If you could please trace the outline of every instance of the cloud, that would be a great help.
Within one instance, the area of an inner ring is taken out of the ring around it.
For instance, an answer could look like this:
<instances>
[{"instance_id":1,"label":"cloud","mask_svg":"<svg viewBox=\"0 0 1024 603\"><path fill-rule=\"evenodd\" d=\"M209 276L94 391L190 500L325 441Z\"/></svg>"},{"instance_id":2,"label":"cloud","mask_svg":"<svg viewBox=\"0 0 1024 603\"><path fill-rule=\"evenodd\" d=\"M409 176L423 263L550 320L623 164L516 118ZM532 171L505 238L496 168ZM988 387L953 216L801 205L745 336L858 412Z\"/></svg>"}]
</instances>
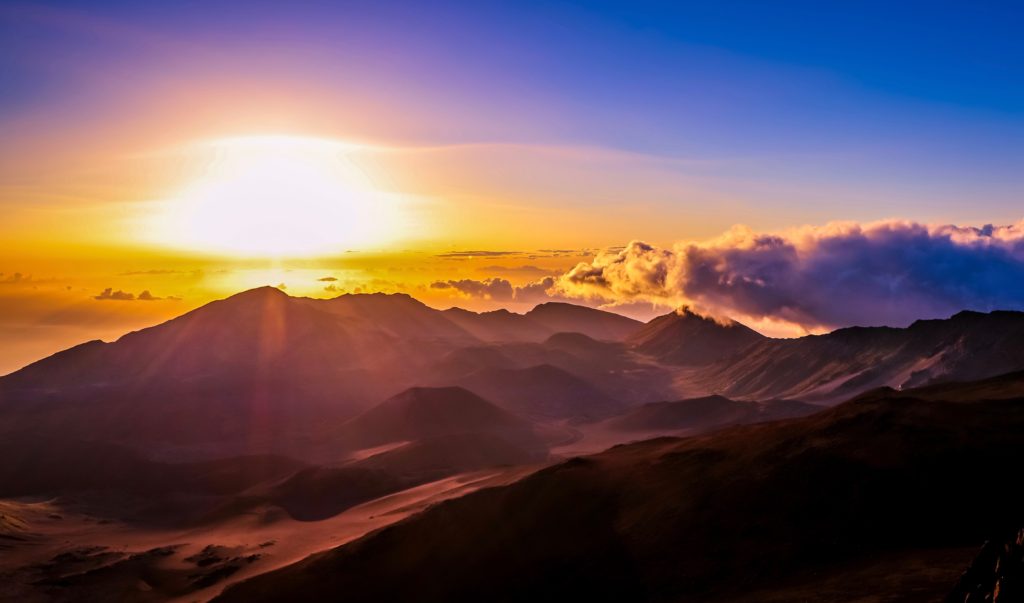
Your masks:
<instances>
[{"instance_id":1,"label":"cloud","mask_svg":"<svg viewBox=\"0 0 1024 603\"><path fill-rule=\"evenodd\" d=\"M645 300L666 303L688 303L710 314L786 322L808 328L882 324L904 325L918 318L947 316L960 310L1024 309L1024 221L1010 226L961 227L949 225L933 226L904 221L888 221L868 224L838 223L798 229L782 234L762 234L740 226L711 241L678 243L671 248L660 248L636 240L617 252L602 253L589 263L580 263L561 277L557 287L564 295L610 301Z\"/></svg>"},{"instance_id":2,"label":"cloud","mask_svg":"<svg viewBox=\"0 0 1024 603\"><path fill-rule=\"evenodd\" d=\"M513 301L523 303L538 303L548 301L567 299L554 289L558 282L554 277L550 276L522 286L513 286L508 280L501 278L491 278L480 280L467 279L457 280L439 281L432 283L430 287L436 289L452 289L466 296L483 298L498 301Z\"/></svg>"},{"instance_id":3,"label":"cloud","mask_svg":"<svg viewBox=\"0 0 1024 603\"><path fill-rule=\"evenodd\" d=\"M51 284L57 281L53 277L40 279L30 275L19 272L9 273L0 272L0 285L17 287L22 286L29 286L34 288L38 285L45 284Z\"/></svg>"},{"instance_id":4,"label":"cloud","mask_svg":"<svg viewBox=\"0 0 1024 603\"><path fill-rule=\"evenodd\" d=\"M141 293L135 298L139 301L156 301L164 299L171 300L178 300L182 298L172 296L166 297L158 297L150 293L151 292L147 290Z\"/></svg>"},{"instance_id":5,"label":"cloud","mask_svg":"<svg viewBox=\"0 0 1024 603\"><path fill-rule=\"evenodd\" d=\"M328 276L317 279L317 280L321 282L335 282L339 280L335 277L331 276Z\"/></svg>"},{"instance_id":6,"label":"cloud","mask_svg":"<svg viewBox=\"0 0 1024 603\"><path fill-rule=\"evenodd\" d=\"M474 251L454 251L436 255L435 257L441 258L458 259L462 259L478 257L499 257L519 254L522 252L512 251L498 251L476 250Z\"/></svg>"},{"instance_id":7,"label":"cloud","mask_svg":"<svg viewBox=\"0 0 1024 603\"><path fill-rule=\"evenodd\" d=\"M106 301L106 300L121 301L131 301L135 300L135 294L130 293L119 290L115 291L111 288L108 287L98 295L93 297L95 300Z\"/></svg>"},{"instance_id":8,"label":"cloud","mask_svg":"<svg viewBox=\"0 0 1024 603\"><path fill-rule=\"evenodd\" d=\"M440 289L453 289L467 296L484 298L499 301L512 301L514 294L514 288L508 280L500 278L491 278L482 280L465 279L457 280L439 281L431 284L431 288Z\"/></svg>"},{"instance_id":9,"label":"cloud","mask_svg":"<svg viewBox=\"0 0 1024 603\"><path fill-rule=\"evenodd\" d=\"M494 265L484 267L479 269L480 272L485 273L536 275L557 275L561 271L544 269L533 265L511 266L502 266Z\"/></svg>"},{"instance_id":10,"label":"cloud","mask_svg":"<svg viewBox=\"0 0 1024 603\"><path fill-rule=\"evenodd\" d=\"M151 294L149 290L144 290L137 295L120 290L114 290L108 287L102 291L99 295L93 297L95 300L106 301L157 301L161 300L178 301L182 298L171 296L165 297L158 297Z\"/></svg>"},{"instance_id":11,"label":"cloud","mask_svg":"<svg viewBox=\"0 0 1024 603\"><path fill-rule=\"evenodd\" d=\"M514 297L517 302L532 302L537 303L551 301L556 298L561 298L557 295L553 295L552 288L556 285L557 281L554 277L549 276L535 282L516 288Z\"/></svg>"}]
</instances>

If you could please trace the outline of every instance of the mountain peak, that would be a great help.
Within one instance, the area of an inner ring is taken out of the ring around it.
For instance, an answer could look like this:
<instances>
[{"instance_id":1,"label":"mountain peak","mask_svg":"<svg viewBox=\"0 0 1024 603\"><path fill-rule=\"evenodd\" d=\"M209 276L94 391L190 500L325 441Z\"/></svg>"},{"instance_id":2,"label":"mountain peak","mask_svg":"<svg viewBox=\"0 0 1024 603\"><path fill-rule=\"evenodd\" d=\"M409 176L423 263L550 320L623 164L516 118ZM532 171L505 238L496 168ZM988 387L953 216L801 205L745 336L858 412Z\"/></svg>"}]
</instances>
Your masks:
<instances>
[{"instance_id":1,"label":"mountain peak","mask_svg":"<svg viewBox=\"0 0 1024 603\"><path fill-rule=\"evenodd\" d=\"M290 297L287 293L277 287L267 285L250 289L232 295L225 299L225 301L230 300L270 299L281 299Z\"/></svg>"},{"instance_id":2,"label":"mountain peak","mask_svg":"<svg viewBox=\"0 0 1024 603\"><path fill-rule=\"evenodd\" d=\"M561 302L547 302L538 305L525 314L527 318L548 328L552 332L581 332L595 339L610 340L623 340L642 326L640 322L618 314L598 309Z\"/></svg>"},{"instance_id":3,"label":"mountain peak","mask_svg":"<svg viewBox=\"0 0 1024 603\"><path fill-rule=\"evenodd\" d=\"M341 303L349 303L363 305L378 303L388 303L393 306L398 305L422 308L428 307L420 301L405 293L398 292L394 293L374 292L370 293L345 293L329 300Z\"/></svg>"},{"instance_id":4,"label":"mountain peak","mask_svg":"<svg viewBox=\"0 0 1024 603\"><path fill-rule=\"evenodd\" d=\"M655 356L662 360L676 364L693 365L708 364L734 354L754 343L766 339L763 335L736 321L729 319L716 319L695 313L688 306L682 306L671 313L655 318L630 337L629 341L637 351Z\"/></svg>"},{"instance_id":5,"label":"mountain peak","mask_svg":"<svg viewBox=\"0 0 1024 603\"><path fill-rule=\"evenodd\" d=\"M265 285L263 286L257 287L243 291L234 296L253 295L288 296L288 294L280 288L276 286Z\"/></svg>"}]
</instances>

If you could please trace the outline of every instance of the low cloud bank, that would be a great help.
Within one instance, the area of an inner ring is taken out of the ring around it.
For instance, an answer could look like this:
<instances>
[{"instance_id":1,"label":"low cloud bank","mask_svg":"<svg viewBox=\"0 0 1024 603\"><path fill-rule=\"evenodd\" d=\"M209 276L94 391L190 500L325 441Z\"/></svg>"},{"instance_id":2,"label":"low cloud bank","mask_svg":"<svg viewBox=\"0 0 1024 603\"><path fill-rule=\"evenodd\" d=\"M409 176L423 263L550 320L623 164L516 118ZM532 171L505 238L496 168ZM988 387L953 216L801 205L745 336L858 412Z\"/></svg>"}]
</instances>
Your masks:
<instances>
[{"instance_id":1,"label":"low cloud bank","mask_svg":"<svg viewBox=\"0 0 1024 603\"><path fill-rule=\"evenodd\" d=\"M961 227L952 225L932 226L907 221L890 221L868 224L836 223L775 234L757 233L745 227L735 227L719 238L704 242L683 242L664 249L636 240L617 252L598 255L591 263L580 263L559 278L545 293L615 303L639 300L672 305L689 304L706 314L791 323L808 329L854 325L905 325L918 318L943 317L962 310L1024 309L1024 221L1008 226Z\"/></svg>"},{"instance_id":2,"label":"low cloud bank","mask_svg":"<svg viewBox=\"0 0 1024 603\"><path fill-rule=\"evenodd\" d=\"M469 279L438 281L431 283L430 288L444 290L449 289L465 296L499 301L524 303L529 302L539 303L564 298L555 291L557 283L555 278L550 276L522 286L514 286L509 280L502 278L489 278L481 280Z\"/></svg>"}]
</instances>

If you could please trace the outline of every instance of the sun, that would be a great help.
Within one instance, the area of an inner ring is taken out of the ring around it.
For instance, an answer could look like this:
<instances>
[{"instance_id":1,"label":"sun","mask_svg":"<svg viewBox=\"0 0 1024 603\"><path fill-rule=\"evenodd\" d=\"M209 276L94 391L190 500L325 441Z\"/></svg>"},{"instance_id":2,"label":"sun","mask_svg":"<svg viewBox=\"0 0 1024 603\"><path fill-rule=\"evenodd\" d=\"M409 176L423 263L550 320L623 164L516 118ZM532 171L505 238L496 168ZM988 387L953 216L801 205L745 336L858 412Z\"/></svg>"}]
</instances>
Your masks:
<instances>
[{"instance_id":1,"label":"sun","mask_svg":"<svg viewBox=\"0 0 1024 603\"><path fill-rule=\"evenodd\" d=\"M202 143L195 149L200 169L188 182L162 203L163 210L155 216L149 232L159 243L199 251L226 253L237 256L274 258L321 255L353 248L384 245L401 237L408 221L402 196L377 190L359 162L364 147L336 141L288 136L254 136L223 139Z\"/></svg>"}]
</instances>

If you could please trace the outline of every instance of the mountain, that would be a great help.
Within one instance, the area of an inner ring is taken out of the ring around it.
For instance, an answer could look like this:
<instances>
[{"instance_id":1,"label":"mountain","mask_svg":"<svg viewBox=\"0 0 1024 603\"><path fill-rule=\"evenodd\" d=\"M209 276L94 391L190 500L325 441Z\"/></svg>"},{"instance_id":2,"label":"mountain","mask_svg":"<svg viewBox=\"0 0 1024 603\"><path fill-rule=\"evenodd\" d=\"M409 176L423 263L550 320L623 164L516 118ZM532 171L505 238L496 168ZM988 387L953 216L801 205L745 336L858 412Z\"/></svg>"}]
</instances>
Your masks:
<instances>
[{"instance_id":1,"label":"mountain","mask_svg":"<svg viewBox=\"0 0 1024 603\"><path fill-rule=\"evenodd\" d=\"M596 340L622 341L643 325L639 322L621 315L572 304L556 302L547 302L539 305L525 314L526 318L547 328L551 333L566 332L581 333Z\"/></svg>"},{"instance_id":2,"label":"mountain","mask_svg":"<svg viewBox=\"0 0 1024 603\"><path fill-rule=\"evenodd\" d=\"M523 368L485 368L461 378L457 381L459 385L486 397L505 409L523 415L541 419L560 419L593 420L607 417L622 412L625 406L582 378L576 376L563 369L547 364Z\"/></svg>"},{"instance_id":3,"label":"mountain","mask_svg":"<svg viewBox=\"0 0 1024 603\"><path fill-rule=\"evenodd\" d=\"M819 411L822 407L789 400L778 400L762 402L736 401L720 396L709 396L699 398L649 403L607 422L614 429L621 431L707 430L723 426L744 424L803 416Z\"/></svg>"},{"instance_id":4,"label":"mountain","mask_svg":"<svg viewBox=\"0 0 1024 603\"><path fill-rule=\"evenodd\" d=\"M551 302L539 305L525 314L516 314L503 309L489 312L477 313L455 308L442 312L446 317L482 341L493 342L541 342L555 333L566 332L580 333L597 340L621 341L643 324L620 315L591 308L563 303Z\"/></svg>"},{"instance_id":5,"label":"mountain","mask_svg":"<svg viewBox=\"0 0 1024 603\"><path fill-rule=\"evenodd\" d=\"M403 294L344 295L333 299L294 298L273 287L262 287L216 301L159 325L124 335L113 343L89 342L46 358L0 379L0 435L29 429L55 437L81 438L80 425L89 425L85 439L114 443L166 458L220 457L254 453L278 453L302 457L309 438L329 437L322 428L356 415L375 401L425 381L438 357L482 342L439 312Z\"/></svg>"},{"instance_id":6,"label":"mountain","mask_svg":"<svg viewBox=\"0 0 1024 603\"><path fill-rule=\"evenodd\" d=\"M191 460L273 453L312 462L328 462L324 450L339 451L337 426L394 394L415 386L465 386L501 405L546 421L603 419L645 403L718 394L734 400L797 400L833 403L876 386L910 387L952 380L974 380L1024 368L1024 312L961 313L947 320L918 321L906 329L854 328L795 339L766 339L737 323L714 322L683 310L644 324L608 312L560 303L541 304L526 314L437 311L404 294L345 295L331 299L296 298L266 286L215 301L162 324L127 334L112 343L88 342L39 361L0 379L0 438L30 431L52 439L79 439L125 446L153 459Z\"/></svg>"},{"instance_id":7,"label":"mountain","mask_svg":"<svg viewBox=\"0 0 1024 603\"><path fill-rule=\"evenodd\" d=\"M750 346L740 355L703 368L690 377L692 386L734 398L753 399L788 398L806 400L837 401L875 387L907 388L947 381L974 381L1024 368L1024 313L1007 311L984 313L964 311L944 320L920 320L906 328L856 327L841 329L828 334L790 339L765 339Z\"/></svg>"},{"instance_id":8,"label":"mountain","mask_svg":"<svg viewBox=\"0 0 1024 603\"><path fill-rule=\"evenodd\" d=\"M984 539L1024 517L1018 501L1024 493L1022 480L1007 479L1024 461L1024 399L966 399L960 389L956 401L942 400L934 390L925 401L908 392L880 389L808 417L731 428L687 439L663 438L614 448L592 457L572 459L506 486L484 490L443 503L357 541L229 587L216 601L320 600L343 596L346 601L406 600L433 601L616 600L645 601L854 601L889 593L908 601L942 599ZM998 483L998 497L982 494Z\"/></svg>"},{"instance_id":9,"label":"mountain","mask_svg":"<svg viewBox=\"0 0 1024 603\"><path fill-rule=\"evenodd\" d=\"M526 342L541 341L551 334L551 329L547 326L532 320L521 314L514 313L504 309L487 312L476 313L459 308L452 308L442 312L447 318L479 339L488 342Z\"/></svg>"},{"instance_id":10,"label":"mountain","mask_svg":"<svg viewBox=\"0 0 1024 603\"><path fill-rule=\"evenodd\" d=\"M364 321L394 337L419 341L440 340L450 344L467 345L479 342L478 338L452 319L449 313L437 311L406 294L398 293L392 294L373 293L369 294L345 294L332 299L325 300L304 298L305 302L317 308L345 318Z\"/></svg>"},{"instance_id":11,"label":"mountain","mask_svg":"<svg viewBox=\"0 0 1024 603\"><path fill-rule=\"evenodd\" d=\"M350 417L371 403L413 382L417 365L433 360L435 350L417 341L397 338L367 322L350 320L323 309L331 300L319 302L290 297L274 288L260 288L216 301L160 325L127 334L113 343L91 342L57 354L0 379L0 433L17 433L27 429L52 435L112 442L175 458L191 454L225 456L254 452L295 452L290 447L300 435L323 423Z\"/></svg>"},{"instance_id":12,"label":"mountain","mask_svg":"<svg viewBox=\"0 0 1024 603\"><path fill-rule=\"evenodd\" d=\"M486 434L529 449L543 448L530 423L498 407L472 392L460 387L414 387L392 397L347 422L339 429L338 440L351 448L369 448L391 443L416 441L441 436L461 434Z\"/></svg>"},{"instance_id":13,"label":"mountain","mask_svg":"<svg viewBox=\"0 0 1024 603\"><path fill-rule=\"evenodd\" d=\"M522 465L544 461L547 456L541 450L523 448L503 438L486 433L464 433L425 438L384 451L358 462L361 467L376 469L401 478L427 481L454 474L502 466Z\"/></svg>"},{"instance_id":14,"label":"mountain","mask_svg":"<svg viewBox=\"0 0 1024 603\"><path fill-rule=\"evenodd\" d=\"M257 483L283 477L306 465L300 462L282 457L260 455L184 463L169 463L150 461L122 447L92 442L42 440L32 437L6 439L0 446L0 455L5 460L0 467L0 496L7 497L48 494L53 495L103 489L154 495L181 492L216 494L240 491Z\"/></svg>"},{"instance_id":15,"label":"mountain","mask_svg":"<svg viewBox=\"0 0 1024 603\"><path fill-rule=\"evenodd\" d=\"M406 480L382 471L355 466L332 467L314 466L296 472L283 481L257 492L248 492L207 515L208 519L237 515L264 504L272 504L284 509L292 518L302 521L314 521L326 519L358 504L396 492L416 484L416 480Z\"/></svg>"},{"instance_id":16,"label":"mountain","mask_svg":"<svg viewBox=\"0 0 1024 603\"><path fill-rule=\"evenodd\" d=\"M361 346L386 344L388 338L379 332L365 333L312 306L271 287L264 287L237 294L224 300L215 301L157 326L126 334L113 343L91 342L34 363L2 379L4 386L53 389L59 387L88 388L132 380L197 380L212 374L234 376L260 369L275 369L288 362L301 366L316 362L318 355L328 355L335 363L345 365L358 364Z\"/></svg>"},{"instance_id":17,"label":"mountain","mask_svg":"<svg viewBox=\"0 0 1024 603\"><path fill-rule=\"evenodd\" d=\"M638 352L655 357L664 362L681 365L705 365L735 356L753 344L766 339L763 335L737 322L729 320L720 321L699 315L684 307L671 313L653 319L629 337L627 341Z\"/></svg>"}]
</instances>

